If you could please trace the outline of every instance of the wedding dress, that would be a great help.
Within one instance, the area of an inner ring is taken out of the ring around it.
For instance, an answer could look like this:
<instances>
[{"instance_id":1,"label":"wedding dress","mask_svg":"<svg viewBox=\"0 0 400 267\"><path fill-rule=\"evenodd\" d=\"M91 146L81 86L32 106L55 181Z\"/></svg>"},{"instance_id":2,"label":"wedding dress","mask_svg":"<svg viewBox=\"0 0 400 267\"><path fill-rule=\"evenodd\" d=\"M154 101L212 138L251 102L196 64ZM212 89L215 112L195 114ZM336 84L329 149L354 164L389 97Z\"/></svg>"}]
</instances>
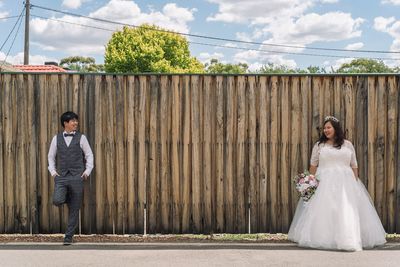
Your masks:
<instances>
[{"instance_id":1,"label":"wedding dress","mask_svg":"<svg viewBox=\"0 0 400 267\"><path fill-rule=\"evenodd\" d=\"M311 165L318 166L316 175L320 182L316 191L309 201L305 202L300 198L288 235L288 238L303 247L307 247L338 250L359 251L363 248L371 248L385 243L385 231L378 216L368 192L362 182L358 179L356 180L353 172L352 167L357 167L357 163L353 146L349 141L345 140L344 144L338 149L328 144L316 144L313 149L311 159Z\"/></svg>"}]
</instances>

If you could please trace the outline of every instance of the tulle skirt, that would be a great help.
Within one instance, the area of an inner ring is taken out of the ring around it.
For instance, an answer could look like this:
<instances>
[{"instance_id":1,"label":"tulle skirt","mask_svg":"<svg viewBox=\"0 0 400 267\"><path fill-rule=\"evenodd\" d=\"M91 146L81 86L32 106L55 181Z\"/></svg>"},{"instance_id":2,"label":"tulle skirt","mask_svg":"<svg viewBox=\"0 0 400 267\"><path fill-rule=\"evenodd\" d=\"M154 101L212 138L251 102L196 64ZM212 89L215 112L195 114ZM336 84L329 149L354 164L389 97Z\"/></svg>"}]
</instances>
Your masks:
<instances>
[{"instance_id":1,"label":"tulle skirt","mask_svg":"<svg viewBox=\"0 0 400 267\"><path fill-rule=\"evenodd\" d=\"M337 166L328 168L318 168L317 176L320 180L320 185L312 197L307 203L300 199L288 234L288 238L303 247L326 249L354 251L359 251L363 248L370 248L385 244L385 231L377 214L367 190L360 180L355 180L353 172L350 168L345 168Z\"/></svg>"}]
</instances>

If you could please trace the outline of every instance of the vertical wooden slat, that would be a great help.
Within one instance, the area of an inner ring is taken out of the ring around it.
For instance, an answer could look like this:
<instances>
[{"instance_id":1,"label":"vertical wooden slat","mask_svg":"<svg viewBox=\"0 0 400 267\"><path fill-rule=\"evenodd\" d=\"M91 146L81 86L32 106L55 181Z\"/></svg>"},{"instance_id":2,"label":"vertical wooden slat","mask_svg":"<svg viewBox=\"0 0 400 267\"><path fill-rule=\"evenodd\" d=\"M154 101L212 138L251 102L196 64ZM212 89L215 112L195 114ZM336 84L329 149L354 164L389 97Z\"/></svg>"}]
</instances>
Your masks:
<instances>
[{"instance_id":1,"label":"vertical wooden slat","mask_svg":"<svg viewBox=\"0 0 400 267\"><path fill-rule=\"evenodd\" d=\"M225 182L224 159L224 130L225 126L224 105L225 104L224 97L224 77L220 76L216 76L216 91L215 95L216 115L216 127L215 131L216 135L215 144L216 142L215 151L215 159L216 199L215 207L216 209L216 221L215 232L225 232L225 216L224 218L225 206L224 194L225 188L224 184Z\"/></svg>"},{"instance_id":2,"label":"vertical wooden slat","mask_svg":"<svg viewBox=\"0 0 400 267\"><path fill-rule=\"evenodd\" d=\"M170 232L170 222L172 217L170 217L172 209L171 183L170 168L170 155L169 157L170 149L170 114L171 110L170 105L170 82L167 76L160 76L160 104L159 108L160 130L160 151L161 155L160 160L160 181L161 219L161 232Z\"/></svg>"},{"instance_id":3,"label":"vertical wooden slat","mask_svg":"<svg viewBox=\"0 0 400 267\"><path fill-rule=\"evenodd\" d=\"M124 102L126 87L124 80L124 76L117 76L115 82L116 86L115 91L116 96L115 103L115 109L116 123L115 127L116 159L116 189L116 233L121 234L125 234L125 228L126 224L125 217L125 209L124 205L125 199L125 184L126 175L125 171L126 167L126 160L124 154L124 150L126 146L126 139L124 133L124 128L126 124L124 120L124 115L125 111Z\"/></svg>"},{"instance_id":4,"label":"vertical wooden slat","mask_svg":"<svg viewBox=\"0 0 400 267\"><path fill-rule=\"evenodd\" d=\"M225 142L226 146L225 155L226 176L225 191L225 219L226 217L225 226L226 232L231 233L235 232L235 227L236 223L234 218L235 214L236 192L235 184L236 180L236 170L235 165L236 159L235 154L236 156L236 115L237 117L236 108L236 92L235 79L231 76L227 76L226 97L226 133Z\"/></svg>"},{"instance_id":5,"label":"vertical wooden slat","mask_svg":"<svg viewBox=\"0 0 400 267\"><path fill-rule=\"evenodd\" d=\"M126 103L127 108L126 121L126 127L127 147L126 151L127 167L127 195L126 199L127 203L126 207L127 219L127 233L131 234L136 232L136 217L137 211L135 205L135 197L137 197L137 193L136 180L137 180L135 164L136 158L135 141L136 143L135 128L136 123L135 118L135 76L127 76Z\"/></svg>"},{"instance_id":6,"label":"vertical wooden slat","mask_svg":"<svg viewBox=\"0 0 400 267\"><path fill-rule=\"evenodd\" d=\"M311 133L311 137L314 142L318 139L322 130L322 123L324 118L323 109L323 93L321 89L321 77L315 77L317 76L313 77L312 78L312 110Z\"/></svg>"},{"instance_id":7,"label":"vertical wooden slat","mask_svg":"<svg viewBox=\"0 0 400 267\"><path fill-rule=\"evenodd\" d=\"M364 184L368 186L368 135L368 99L368 94L367 77L357 77L357 81L355 103L356 107L355 122L355 136L354 145L356 150L356 154L358 163L358 167L359 177Z\"/></svg>"},{"instance_id":8,"label":"vertical wooden slat","mask_svg":"<svg viewBox=\"0 0 400 267\"><path fill-rule=\"evenodd\" d=\"M0 131L0 234L5 232L5 190L4 186L5 182L5 167L3 163L6 146L5 145L4 136L3 132L5 131L5 118L4 111L5 107L6 99L5 89L7 85L6 82L8 75L0 74Z\"/></svg>"},{"instance_id":9,"label":"vertical wooden slat","mask_svg":"<svg viewBox=\"0 0 400 267\"><path fill-rule=\"evenodd\" d=\"M105 144L105 169L106 191L106 201L107 201L105 213L106 218L106 232L114 234L116 229L116 216L115 181L115 136L115 107L115 84L114 77L110 75L106 75L106 97L105 101L106 105L105 119L105 135L104 137L106 141Z\"/></svg>"},{"instance_id":10,"label":"vertical wooden slat","mask_svg":"<svg viewBox=\"0 0 400 267\"><path fill-rule=\"evenodd\" d=\"M290 164L289 168L290 172L288 181L290 188L289 192L290 196L290 209L290 221L294 215L295 210L298 202L298 194L293 182L292 179L295 175L307 169L307 166L303 166L301 151L301 137L302 135L301 130L302 122L301 118L303 114L302 113L302 101L301 94L306 92L300 91L300 86L301 82L299 77L292 77L292 81L290 90L291 98L290 112L291 114L290 137L291 148L290 151Z\"/></svg>"},{"instance_id":11,"label":"vertical wooden slat","mask_svg":"<svg viewBox=\"0 0 400 267\"><path fill-rule=\"evenodd\" d=\"M191 215L191 210L192 196L191 192L192 182L192 177L191 160L192 156L191 149L191 107L192 109L191 95L192 89L190 85L190 76L181 77L182 91L182 140L183 142L181 162L182 162L181 190L182 198L182 232L185 233L192 232L192 228L190 219Z\"/></svg>"},{"instance_id":12,"label":"vertical wooden slat","mask_svg":"<svg viewBox=\"0 0 400 267\"><path fill-rule=\"evenodd\" d=\"M103 130L103 123L102 118L104 113L102 112L106 105L103 105L104 93L102 80L102 76L95 76L94 86L95 102L94 108L96 127L96 131L95 131L93 148L95 169L94 167L92 178L90 179L95 179L95 188L96 194L95 198L96 204L96 233L104 233L105 226L104 225L105 219L104 215L105 205L104 197L105 193L105 174L103 156L104 151Z\"/></svg>"},{"instance_id":13,"label":"vertical wooden slat","mask_svg":"<svg viewBox=\"0 0 400 267\"><path fill-rule=\"evenodd\" d=\"M192 104L191 115L192 158L192 207L193 229L193 233L198 233L202 231L202 174L199 162L202 162L202 154L201 133L200 131L202 115L201 112L201 87L198 85L201 81L197 75L193 75L195 76L191 76L191 86L192 90L191 101Z\"/></svg>"},{"instance_id":14,"label":"vertical wooden slat","mask_svg":"<svg viewBox=\"0 0 400 267\"><path fill-rule=\"evenodd\" d=\"M139 92L139 98L137 119L138 123L138 156L138 198L137 202L138 216L138 223L139 221L138 231L143 232L144 228L143 221L144 223L144 210L146 202L147 179L146 175L147 175L148 166L147 162L148 160L148 156L146 146L146 133L148 132L146 128L147 126L146 121L148 118L147 116L148 100L150 88L148 86L147 76L139 76L139 85L140 83Z\"/></svg>"},{"instance_id":15,"label":"vertical wooden slat","mask_svg":"<svg viewBox=\"0 0 400 267\"><path fill-rule=\"evenodd\" d=\"M386 184L387 190L386 206L387 216L387 231L391 233L395 232L396 228L396 179L397 171L396 166L398 154L398 151L396 151L396 144L398 137L397 127L398 107L398 90L396 86L396 82L395 77L391 76L392 77L388 77L387 83L388 93L388 101L387 105L388 109L388 119L387 123L388 127L387 136L387 157L385 161L386 162L387 186Z\"/></svg>"},{"instance_id":16,"label":"vertical wooden slat","mask_svg":"<svg viewBox=\"0 0 400 267\"><path fill-rule=\"evenodd\" d=\"M280 110L279 103L280 97L278 83L278 76L273 76L270 81L271 91L271 95L270 114L271 112L270 127L271 131L270 140L271 145L269 158L270 164L269 190L270 200L271 217L270 232L272 233L276 233L280 227L280 220L279 199L278 191L279 189L279 178L280 174L279 170L280 156L279 158L280 151L279 147L280 137L281 132L280 129Z\"/></svg>"},{"instance_id":17,"label":"vertical wooden slat","mask_svg":"<svg viewBox=\"0 0 400 267\"><path fill-rule=\"evenodd\" d=\"M259 83L255 76L249 76L248 79L247 101L248 111L248 178L249 189L248 192L248 197L246 201L250 208L250 232L253 232L254 230L259 228L258 224L259 212L259 176L258 172L259 160L257 150L257 123L259 125L258 114L257 92L259 89Z\"/></svg>"},{"instance_id":18,"label":"vertical wooden slat","mask_svg":"<svg viewBox=\"0 0 400 267\"><path fill-rule=\"evenodd\" d=\"M236 174L237 172L236 181L236 198L235 196L236 204L235 211L236 215L235 228L235 232L242 233L246 232L246 219L247 209L246 205L247 201L247 181L246 176L247 172L246 167L246 143L247 135L246 104L246 81L244 76L237 76L237 128L236 151Z\"/></svg>"},{"instance_id":19,"label":"vertical wooden slat","mask_svg":"<svg viewBox=\"0 0 400 267\"><path fill-rule=\"evenodd\" d=\"M213 228L213 221L215 216L212 212L212 203L213 189L212 182L214 178L214 174L212 168L213 162L212 158L213 152L213 123L213 115L214 113L213 108L214 106L212 92L212 76L204 76L203 89L203 94L204 102L203 100L204 114L204 123L202 128L203 130L203 158L202 162L203 178L203 196L204 206L203 210L204 226L204 233L210 233Z\"/></svg>"},{"instance_id":20,"label":"vertical wooden slat","mask_svg":"<svg viewBox=\"0 0 400 267\"><path fill-rule=\"evenodd\" d=\"M386 77L382 76L378 76L378 93L377 91L378 98L377 121L377 149L376 153L377 158L376 181L376 208L381 218L383 226L386 226L387 219L386 212L386 202L385 204L386 196L386 189L387 171L385 162L387 159L386 151L387 147L387 102L386 81Z\"/></svg>"},{"instance_id":21,"label":"vertical wooden slat","mask_svg":"<svg viewBox=\"0 0 400 267\"><path fill-rule=\"evenodd\" d=\"M4 144L5 148L3 157L4 161L4 198L5 204L4 206L5 210L4 215L5 223L4 227L5 233L12 233L15 231L14 218L15 218L14 201L14 166L15 159L14 158L14 153L15 147L13 137L16 137L13 134L13 119L12 107L15 106L15 101L12 96L13 91L16 92L12 85L13 81L12 76L6 76L4 80L5 84L4 91L4 112L3 114L4 118L3 122L4 128Z\"/></svg>"},{"instance_id":22,"label":"vertical wooden slat","mask_svg":"<svg viewBox=\"0 0 400 267\"><path fill-rule=\"evenodd\" d=\"M180 124L181 100L182 102L179 80L179 76L171 76L171 88L172 100L171 104L172 108L171 115L172 116L171 121L171 176L172 182L171 186L172 194L172 233L181 233L181 216L182 212L181 205L182 200L180 194L181 185L180 180L180 165L181 163L179 159L181 139L180 131L181 132Z\"/></svg>"},{"instance_id":23,"label":"vertical wooden slat","mask_svg":"<svg viewBox=\"0 0 400 267\"><path fill-rule=\"evenodd\" d=\"M290 108L291 103L290 100L290 95L289 90L293 89L288 87L291 85L290 82L289 77L286 76L281 78L281 84L280 88L281 92L281 118L280 116L281 124L281 134L280 157L280 201L281 219L281 223L279 231L283 232L287 232L289 228L291 214L290 209L290 197L291 193L290 186L291 179L290 178L290 168L291 164L290 157L290 137L293 133L289 131L291 127Z\"/></svg>"},{"instance_id":24,"label":"vertical wooden slat","mask_svg":"<svg viewBox=\"0 0 400 267\"><path fill-rule=\"evenodd\" d=\"M46 75L40 75L39 78L39 85L40 87L39 98L40 103L39 114L42 114L39 118L39 127L40 131L39 136L39 172L38 172L40 183L40 212L40 232L44 233L48 233L50 229L49 220L49 215L48 208L49 198L48 200L49 191L48 180L53 181L48 173L47 166L48 145L49 140L48 139L53 137L48 137L48 128L47 124L48 120L47 103L48 99L47 94L48 88Z\"/></svg>"},{"instance_id":25,"label":"vertical wooden slat","mask_svg":"<svg viewBox=\"0 0 400 267\"><path fill-rule=\"evenodd\" d=\"M377 108L378 102L376 82L376 77L370 76L368 79L368 140L368 190L371 197L374 201L376 206L375 188L376 188L375 184L376 180L376 165L377 141L376 143L377 137L377 128L378 120Z\"/></svg>"},{"instance_id":26,"label":"vertical wooden slat","mask_svg":"<svg viewBox=\"0 0 400 267\"><path fill-rule=\"evenodd\" d=\"M28 108L27 112L28 116L28 132L27 136L28 140L28 146L27 153L29 162L28 167L27 177L29 185L29 203L30 233L39 233L38 208L38 200L37 202L38 190L37 154L38 144L38 119L36 115L37 114L38 102L36 98L37 96L36 89L34 84L35 80L32 75L27 75L28 104ZM1 164L0 162L0 169L2 169ZM0 171L0 177L2 172ZM1 155L0 160L1 162Z\"/></svg>"},{"instance_id":27,"label":"vertical wooden slat","mask_svg":"<svg viewBox=\"0 0 400 267\"><path fill-rule=\"evenodd\" d=\"M309 165L309 159L311 155L311 151L312 147L317 140L313 139L311 132L313 131L312 126L313 117L312 108L312 96L313 94L311 86L312 81L311 77L304 76L306 77L301 77L300 83L301 103L301 135L300 140L301 146L302 168L307 169Z\"/></svg>"},{"instance_id":28,"label":"vertical wooden slat","mask_svg":"<svg viewBox=\"0 0 400 267\"><path fill-rule=\"evenodd\" d=\"M156 76L151 76L150 81L151 86L150 91L150 127L149 129L150 133L149 137L150 141L149 152L149 162L148 175L149 179L147 197L149 228L149 233L155 233L160 230L161 206L160 207L161 192L162 188L160 187L159 180L159 152L158 133L161 127L158 127L159 109L158 101L159 95L159 81Z\"/></svg>"},{"instance_id":29,"label":"vertical wooden slat","mask_svg":"<svg viewBox=\"0 0 400 267\"><path fill-rule=\"evenodd\" d=\"M269 119L270 100L268 92L268 80L266 76L261 76L259 81L260 85L259 110L260 115L259 128L259 156L260 160L259 175L259 206L258 210L259 218L259 228L252 230L259 232L269 232L270 226L270 206L268 206L268 181L271 176L269 174L269 165L268 142L270 134ZM255 216L252 216L252 221L256 220ZM256 206L252 203L252 207Z\"/></svg>"},{"instance_id":30,"label":"vertical wooden slat","mask_svg":"<svg viewBox=\"0 0 400 267\"><path fill-rule=\"evenodd\" d=\"M346 137L348 139L352 142L354 142L356 137L354 132L355 130L355 89L353 85L353 81L352 77L346 77L344 83L344 89L343 87L344 92L343 96L344 100L344 108L345 112L344 117L344 125L343 125Z\"/></svg>"}]
</instances>

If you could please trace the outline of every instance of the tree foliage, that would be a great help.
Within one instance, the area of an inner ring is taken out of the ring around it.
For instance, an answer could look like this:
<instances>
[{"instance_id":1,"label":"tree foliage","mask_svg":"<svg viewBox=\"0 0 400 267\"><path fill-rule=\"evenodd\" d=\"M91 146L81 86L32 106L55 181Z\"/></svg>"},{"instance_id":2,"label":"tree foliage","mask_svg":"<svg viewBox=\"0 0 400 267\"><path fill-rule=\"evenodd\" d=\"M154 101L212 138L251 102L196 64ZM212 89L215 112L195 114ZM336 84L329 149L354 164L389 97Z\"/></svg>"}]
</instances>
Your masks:
<instances>
[{"instance_id":1,"label":"tree foliage","mask_svg":"<svg viewBox=\"0 0 400 267\"><path fill-rule=\"evenodd\" d=\"M100 64L96 64L94 58L92 57L74 56L70 56L72 57L63 58L60 62L60 66L66 68L80 72L103 72L104 70L104 66Z\"/></svg>"},{"instance_id":2,"label":"tree foliage","mask_svg":"<svg viewBox=\"0 0 400 267\"><path fill-rule=\"evenodd\" d=\"M225 64L218 61L218 59L211 59L210 62L205 64L205 69L206 73L219 74L242 74L247 73L249 67L246 63L230 64Z\"/></svg>"},{"instance_id":3,"label":"tree foliage","mask_svg":"<svg viewBox=\"0 0 400 267\"><path fill-rule=\"evenodd\" d=\"M121 31L114 32L106 47L105 56L105 69L107 72L124 73L139 73L143 72L164 73L200 73L204 72L204 66L195 58L190 55L188 40L179 34L163 31L160 27L145 24L137 28L124 27Z\"/></svg>"},{"instance_id":4,"label":"tree foliage","mask_svg":"<svg viewBox=\"0 0 400 267\"><path fill-rule=\"evenodd\" d=\"M365 59L363 58L361 59L355 59L350 62L351 63L346 63L342 64L336 72L339 73L391 73L395 72L395 69L393 69L384 64L384 62L380 60L369 59Z\"/></svg>"}]
</instances>

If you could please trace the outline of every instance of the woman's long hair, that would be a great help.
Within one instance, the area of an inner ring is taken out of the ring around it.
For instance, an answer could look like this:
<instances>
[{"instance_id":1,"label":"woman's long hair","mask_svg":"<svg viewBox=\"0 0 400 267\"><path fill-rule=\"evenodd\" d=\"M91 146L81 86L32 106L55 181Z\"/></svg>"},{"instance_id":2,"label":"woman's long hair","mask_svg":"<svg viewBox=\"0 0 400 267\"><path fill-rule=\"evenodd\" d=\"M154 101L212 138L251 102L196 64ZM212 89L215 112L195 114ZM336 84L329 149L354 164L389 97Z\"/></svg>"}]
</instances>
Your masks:
<instances>
[{"instance_id":1,"label":"woman's long hair","mask_svg":"<svg viewBox=\"0 0 400 267\"><path fill-rule=\"evenodd\" d=\"M336 118L329 116L324 120L323 128L329 121L331 123L335 131L334 145L333 146L339 149L340 149L343 144L345 139L345 135L343 130L340 124L339 120L336 119ZM323 131L322 132L318 141L318 144L325 143L329 140L328 139Z\"/></svg>"}]
</instances>

